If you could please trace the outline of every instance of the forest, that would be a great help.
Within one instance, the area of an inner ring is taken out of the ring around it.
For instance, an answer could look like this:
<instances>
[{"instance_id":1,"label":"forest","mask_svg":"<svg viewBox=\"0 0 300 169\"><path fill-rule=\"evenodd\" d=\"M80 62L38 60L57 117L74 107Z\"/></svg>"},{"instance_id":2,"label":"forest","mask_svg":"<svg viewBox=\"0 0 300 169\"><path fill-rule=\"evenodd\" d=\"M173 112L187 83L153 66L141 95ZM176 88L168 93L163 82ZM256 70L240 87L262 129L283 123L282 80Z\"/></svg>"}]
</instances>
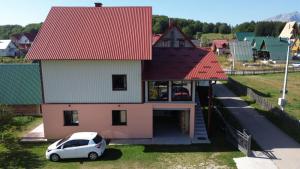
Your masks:
<instances>
[{"instance_id":1,"label":"forest","mask_svg":"<svg viewBox=\"0 0 300 169\"><path fill-rule=\"evenodd\" d=\"M203 22L195 20L178 18L172 18L171 21L179 27L188 37L196 39L200 39L203 34L213 33L224 34L232 34L236 32L255 32L255 36L278 36L283 28L285 24L284 22L273 22L265 21L257 22L253 21L249 22L246 22L233 26L226 23L216 22L218 23L211 23ZM25 26L15 25L0 25L0 39L9 39L11 35L26 32L38 32L42 24L43 23L32 23L34 24L29 24ZM158 15L153 15L152 22L152 27L153 33L158 34L164 33L167 29L170 21L168 16Z\"/></svg>"}]
</instances>

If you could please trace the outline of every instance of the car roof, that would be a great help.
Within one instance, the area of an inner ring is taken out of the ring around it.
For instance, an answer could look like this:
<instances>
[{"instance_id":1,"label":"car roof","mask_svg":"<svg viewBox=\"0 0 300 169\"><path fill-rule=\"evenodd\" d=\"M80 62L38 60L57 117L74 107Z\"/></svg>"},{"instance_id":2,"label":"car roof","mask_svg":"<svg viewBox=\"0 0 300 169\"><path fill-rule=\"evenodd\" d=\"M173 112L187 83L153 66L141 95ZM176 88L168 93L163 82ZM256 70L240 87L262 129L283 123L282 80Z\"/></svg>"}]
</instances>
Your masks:
<instances>
[{"instance_id":1,"label":"car roof","mask_svg":"<svg viewBox=\"0 0 300 169\"><path fill-rule=\"evenodd\" d=\"M70 136L69 140L78 140L76 139L90 140L94 138L95 138L95 137L97 134L97 132L76 132L78 133L74 133Z\"/></svg>"}]
</instances>

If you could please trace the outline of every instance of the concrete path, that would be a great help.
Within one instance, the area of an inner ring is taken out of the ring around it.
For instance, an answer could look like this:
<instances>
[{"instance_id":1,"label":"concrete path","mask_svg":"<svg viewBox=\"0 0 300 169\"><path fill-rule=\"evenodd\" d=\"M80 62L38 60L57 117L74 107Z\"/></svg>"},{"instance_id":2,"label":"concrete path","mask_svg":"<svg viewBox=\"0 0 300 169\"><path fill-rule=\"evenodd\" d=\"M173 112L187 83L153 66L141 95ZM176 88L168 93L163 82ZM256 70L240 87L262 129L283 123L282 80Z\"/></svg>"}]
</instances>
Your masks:
<instances>
[{"instance_id":1,"label":"concrete path","mask_svg":"<svg viewBox=\"0 0 300 169\"><path fill-rule=\"evenodd\" d=\"M48 140L44 138L44 127L43 123L41 124L32 130L30 132L26 134L22 137L21 142L41 142L46 141Z\"/></svg>"},{"instance_id":2,"label":"concrete path","mask_svg":"<svg viewBox=\"0 0 300 169\"><path fill-rule=\"evenodd\" d=\"M278 169L276 165L273 162L267 155L259 151L253 151L253 156L251 157L247 157L235 158L233 159L235 162L238 169Z\"/></svg>"},{"instance_id":3,"label":"concrete path","mask_svg":"<svg viewBox=\"0 0 300 169\"><path fill-rule=\"evenodd\" d=\"M247 103L238 97L223 85L221 84L215 84L214 87L214 95L219 99L220 99L224 106L228 108L232 114L232 115L236 117L244 128L248 130L252 134L253 138L264 151L264 152L275 164L279 169L300 169L300 144L299 144L279 129L269 121L265 117L261 115L251 107L248 106Z\"/></svg>"}]
</instances>

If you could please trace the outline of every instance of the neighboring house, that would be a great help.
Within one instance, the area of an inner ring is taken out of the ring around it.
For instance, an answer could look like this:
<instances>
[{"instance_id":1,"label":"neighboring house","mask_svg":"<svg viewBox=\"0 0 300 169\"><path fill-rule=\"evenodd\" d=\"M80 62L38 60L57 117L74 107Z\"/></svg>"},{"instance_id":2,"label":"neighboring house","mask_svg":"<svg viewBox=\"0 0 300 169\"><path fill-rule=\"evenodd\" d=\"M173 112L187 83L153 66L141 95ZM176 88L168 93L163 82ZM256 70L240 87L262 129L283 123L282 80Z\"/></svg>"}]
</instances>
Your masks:
<instances>
[{"instance_id":1,"label":"neighboring house","mask_svg":"<svg viewBox=\"0 0 300 169\"><path fill-rule=\"evenodd\" d=\"M201 45L201 41L199 40L194 40L196 39L192 40L191 40L193 44L197 47L203 47Z\"/></svg>"},{"instance_id":2,"label":"neighboring house","mask_svg":"<svg viewBox=\"0 0 300 169\"><path fill-rule=\"evenodd\" d=\"M9 105L13 107L13 111L18 114L35 115L40 115L40 105L42 101L41 82L39 68L39 64L0 64L0 104Z\"/></svg>"},{"instance_id":3,"label":"neighboring house","mask_svg":"<svg viewBox=\"0 0 300 169\"><path fill-rule=\"evenodd\" d=\"M271 37L254 37L250 43L251 43L255 59L272 60L282 61L286 60L288 45L286 39L277 38Z\"/></svg>"},{"instance_id":4,"label":"neighboring house","mask_svg":"<svg viewBox=\"0 0 300 169\"><path fill-rule=\"evenodd\" d=\"M297 22L289 22L287 23L286 24L279 36L280 38L293 39L294 39L296 34L297 34L296 29L295 30Z\"/></svg>"},{"instance_id":5,"label":"neighboring house","mask_svg":"<svg viewBox=\"0 0 300 169\"><path fill-rule=\"evenodd\" d=\"M229 44L227 40L213 40L212 45L211 47L212 51L216 52L218 55L225 54L229 53Z\"/></svg>"},{"instance_id":6,"label":"neighboring house","mask_svg":"<svg viewBox=\"0 0 300 169\"><path fill-rule=\"evenodd\" d=\"M292 51L292 55L295 56L299 55L300 53L300 40L298 37L293 44L291 49Z\"/></svg>"},{"instance_id":7,"label":"neighboring house","mask_svg":"<svg viewBox=\"0 0 300 169\"><path fill-rule=\"evenodd\" d=\"M11 40L0 40L0 57L3 56L16 56L17 54L17 49L15 45L13 44Z\"/></svg>"},{"instance_id":8,"label":"neighboring house","mask_svg":"<svg viewBox=\"0 0 300 169\"><path fill-rule=\"evenodd\" d=\"M45 137L49 139L57 139L78 131L97 131L106 138L116 138L120 139L133 138L146 138L169 137L178 138L183 137L200 142L208 142L205 124L197 95L202 92L196 86L198 82L207 82L211 90L211 81L227 79L213 52L200 48L195 47L191 41L175 25L171 25L167 31L153 42L152 27L152 7L52 7L39 33L26 57L27 59L39 62L41 67L42 91L42 108ZM210 113L212 107L208 107ZM210 102L212 98L210 94Z\"/></svg>"},{"instance_id":9,"label":"neighboring house","mask_svg":"<svg viewBox=\"0 0 300 169\"><path fill-rule=\"evenodd\" d=\"M240 41L234 40L236 41L229 42L230 50L231 55L233 56L235 60L240 61L253 61L253 52L252 47L250 42L246 41Z\"/></svg>"},{"instance_id":10,"label":"neighboring house","mask_svg":"<svg viewBox=\"0 0 300 169\"><path fill-rule=\"evenodd\" d=\"M235 35L237 40L240 41L244 41L246 37L254 37L255 36L254 32L236 32Z\"/></svg>"},{"instance_id":11,"label":"neighboring house","mask_svg":"<svg viewBox=\"0 0 300 169\"><path fill-rule=\"evenodd\" d=\"M11 36L11 39L13 42L19 49L21 51L25 54L28 52L37 34L35 33L22 33L20 34L15 34Z\"/></svg>"}]
</instances>

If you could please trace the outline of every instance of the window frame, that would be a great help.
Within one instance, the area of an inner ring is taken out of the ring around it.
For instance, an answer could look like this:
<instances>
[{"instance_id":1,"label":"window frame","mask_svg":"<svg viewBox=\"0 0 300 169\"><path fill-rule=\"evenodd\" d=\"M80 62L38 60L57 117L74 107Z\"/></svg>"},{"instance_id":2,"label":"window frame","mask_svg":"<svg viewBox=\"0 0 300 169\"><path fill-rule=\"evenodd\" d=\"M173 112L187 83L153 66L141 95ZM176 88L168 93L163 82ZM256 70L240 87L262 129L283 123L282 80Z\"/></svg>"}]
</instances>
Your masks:
<instances>
[{"instance_id":1,"label":"window frame","mask_svg":"<svg viewBox=\"0 0 300 169\"><path fill-rule=\"evenodd\" d=\"M178 42L178 47L185 47L185 40L183 39L179 39Z\"/></svg>"},{"instance_id":2,"label":"window frame","mask_svg":"<svg viewBox=\"0 0 300 169\"><path fill-rule=\"evenodd\" d=\"M161 101L165 102L169 101L169 91L170 93L169 88L169 81L148 81L148 85L147 83L148 89L147 88L148 92L148 101ZM168 96L167 94L167 99L163 100L165 99L151 99L150 94L150 89L149 85L150 87L149 83L151 82L167 82L167 92Z\"/></svg>"},{"instance_id":3,"label":"window frame","mask_svg":"<svg viewBox=\"0 0 300 169\"><path fill-rule=\"evenodd\" d=\"M79 119L79 115L78 117L79 114L77 110L64 110L63 113L64 126L79 126ZM66 123L66 113L68 112L72 112L71 117L72 117L71 121L72 120L70 123ZM77 113L77 120L78 122L76 123L72 122L74 121L73 117L73 113Z\"/></svg>"},{"instance_id":4,"label":"window frame","mask_svg":"<svg viewBox=\"0 0 300 169\"><path fill-rule=\"evenodd\" d=\"M112 126L127 126L128 121L127 116L127 110L112 110ZM119 116L120 120L119 118L119 122L115 122L114 117L114 113L120 113ZM125 111L123 112L125 112L125 122L121 122L121 112Z\"/></svg>"},{"instance_id":5,"label":"window frame","mask_svg":"<svg viewBox=\"0 0 300 169\"><path fill-rule=\"evenodd\" d=\"M113 74L112 77L112 91L127 91L127 75L125 74ZM122 88L115 88L114 83L114 77L125 77L124 84L123 83L124 87Z\"/></svg>"},{"instance_id":6,"label":"window frame","mask_svg":"<svg viewBox=\"0 0 300 169\"><path fill-rule=\"evenodd\" d=\"M180 80L176 81L171 81L171 100L176 102L177 101L192 101L193 99L193 85L192 81L183 80ZM173 88L174 82L180 82L180 86L182 87L184 82L186 82L190 83L190 95L189 97L191 98L184 100L174 99L173 92Z\"/></svg>"}]
</instances>

